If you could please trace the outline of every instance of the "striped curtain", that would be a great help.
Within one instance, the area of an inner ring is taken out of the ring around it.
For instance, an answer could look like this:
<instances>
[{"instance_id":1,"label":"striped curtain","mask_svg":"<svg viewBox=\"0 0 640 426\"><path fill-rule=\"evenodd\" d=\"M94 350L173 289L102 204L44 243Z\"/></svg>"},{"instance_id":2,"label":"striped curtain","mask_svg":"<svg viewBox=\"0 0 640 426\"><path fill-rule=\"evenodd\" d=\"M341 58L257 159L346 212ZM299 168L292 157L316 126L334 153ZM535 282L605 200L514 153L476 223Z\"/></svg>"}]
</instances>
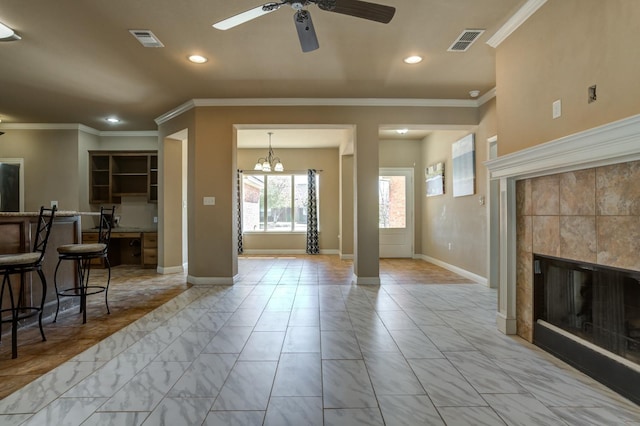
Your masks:
<instances>
[{"instance_id":1,"label":"striped curtain","mask_svg":"<svg viewBox=\"0 0 640 426\"><path fill-rule=\"evenodd\" d=\"M242 215L242 185L243 179L241 170L237 170L237 207L236 211L237 229L237 254L243 254L243 238Z\"/></svg>"},{"instance_id":2,"label":"striped curtain","mask_svg":"<svg viewBox=\"0 0 640 426\"><path fill-rule=\"evenodd\" d=\"M307 229L307 241L306 254L319 254L318 233L317 195L316 192L316 169L308 169L308 206Z\"/></svg>"}]
</instances>

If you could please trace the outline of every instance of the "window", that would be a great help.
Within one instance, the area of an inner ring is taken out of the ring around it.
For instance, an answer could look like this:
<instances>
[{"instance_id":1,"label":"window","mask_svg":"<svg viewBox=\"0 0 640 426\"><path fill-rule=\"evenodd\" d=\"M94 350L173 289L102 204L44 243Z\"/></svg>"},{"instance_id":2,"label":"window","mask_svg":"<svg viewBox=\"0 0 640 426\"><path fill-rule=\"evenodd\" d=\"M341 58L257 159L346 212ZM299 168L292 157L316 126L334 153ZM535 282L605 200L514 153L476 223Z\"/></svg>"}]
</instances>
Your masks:
<instances>
[{"instance_id":1,"label":"window","mask_svg":"<svg viewBox=\"0 0 640 426\"><path fill-rule=\"evenodd\" d=\"M308 184L306 175L266 174L243 174L242 210L243 232L306 232L307 224ZM319 177L316 175L316 189L319 190Z\"/></svg>"},{"instance_id":2,"label":"window","mask_svg":"<svg viewBox=\"0 0 640 426\"><path fill-rule=\"evenodd\" d=\"M406 176L379 176L379 228L406 228Z\"/></svg>"}]
</instances>

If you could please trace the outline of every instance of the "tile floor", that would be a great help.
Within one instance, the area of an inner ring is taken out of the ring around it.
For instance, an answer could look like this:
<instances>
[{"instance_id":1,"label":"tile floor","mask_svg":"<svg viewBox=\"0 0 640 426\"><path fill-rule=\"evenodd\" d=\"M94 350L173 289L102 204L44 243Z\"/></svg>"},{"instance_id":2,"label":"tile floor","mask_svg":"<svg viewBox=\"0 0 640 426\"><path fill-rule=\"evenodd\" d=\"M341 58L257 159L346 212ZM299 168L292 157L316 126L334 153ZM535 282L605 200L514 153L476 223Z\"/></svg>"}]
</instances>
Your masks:
<instances>
[{"instance_id":1,"label":"tile floor","mask_svg":"<svg viewBox=\"0 0 640 426\"><path fill-rule=\"evenodd\" d=\"M640 425L640 408L521 339L500 334L495 328L496 292L421 261L384 261L381 265L381 286L350 286L350 264L331 256L288 258L244 258L239 261L239 282L233 286L195 286L0 401L0 425L451 425Z\"/></svg>"}]
</instances>

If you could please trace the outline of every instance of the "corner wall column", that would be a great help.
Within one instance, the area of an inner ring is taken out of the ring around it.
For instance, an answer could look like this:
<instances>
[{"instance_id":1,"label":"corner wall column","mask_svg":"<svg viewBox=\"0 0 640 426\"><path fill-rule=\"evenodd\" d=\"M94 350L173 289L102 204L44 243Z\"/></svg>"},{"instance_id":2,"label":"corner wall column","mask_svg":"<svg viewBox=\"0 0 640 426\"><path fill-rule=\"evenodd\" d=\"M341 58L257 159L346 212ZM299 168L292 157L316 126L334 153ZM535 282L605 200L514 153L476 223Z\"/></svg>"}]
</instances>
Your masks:
<instances>
[{"instance_id":1,"label":"corner wall column","mask_svg":"<svg viewBox=\"0 0 640 426\"><path fill-rule=\"evenodd\" d=\"M504 178L500 180L500 224L499 249L500 257L497 325L498 329L505 334L516 334L517 329L516 324L516 264L515 260L517 245L516 232L516 202L515 179Z\"/></svg>"}]
</instances>

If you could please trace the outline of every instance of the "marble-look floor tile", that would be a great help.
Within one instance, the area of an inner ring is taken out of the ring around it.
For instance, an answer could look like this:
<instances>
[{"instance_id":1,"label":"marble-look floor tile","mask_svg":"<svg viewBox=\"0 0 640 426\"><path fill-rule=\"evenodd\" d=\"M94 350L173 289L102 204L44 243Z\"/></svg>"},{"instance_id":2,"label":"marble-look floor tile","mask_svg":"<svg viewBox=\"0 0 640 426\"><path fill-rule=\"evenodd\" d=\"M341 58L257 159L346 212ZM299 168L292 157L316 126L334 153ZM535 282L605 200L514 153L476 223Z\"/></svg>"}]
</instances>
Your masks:
<instances>
[{"instance_id":1,"label":"marble-look floor tile","mask_svg":"<svg viewBox=\"0 0 640 426\"><path fill-rule=\"evenodd\" d=\"M377 353L373 354L365 354L365 363L371 379L376 395L425 395L425 392L419 381L403 356L398 353Z\"/></svg>"},{"instance_id":2,"label":"marble-look floor tile","mask_svg":"<svg viewBox=\"0 0 640 426\"><path fill-rule=\"evenodd\" d=\"M118 356L68 390L64 395L66 397L75 397L79 398L90 397L111 397L132 378L149 364L154 359L156 355L152 354L129 354L125 353Z\"/></svg>"},{"instance_id":3,"label":"marble-look floor tile","mask_svg":"<svg viewBox=\"0 0 640 426\"><path fill-rule=\"evenodd\" d=\"M426 395L385 395L378 398L385 426L431 425L432 426L445 425L436 409Z\"/></svg>"},{"instance_id":4,"label":"marble-look floor tile","mask_svg":"<svg viewBox=\"0 0 640 426\"><path fill-rule=\"evenodd\" d=\"M28 418L32 416L32 414L8 414L6 415L0 415L0 423L4 426L17 426L23 424Z\"/></svg>"},{"instance_id":5,"label":"marble-look floor tile","mask_svg":"<svg viewBox=\"0 0 640 426\"><path fill-rule=\"evenodd\" d=\"M539 401L529 394L485 394L484 397L487 402L509 425L526 426L537 424L565 426L565 422L546 407Z\"/></svg>"},{"instance_id":6,"label":"marble-look floor tile","mask_svg":"<svg viewBox=\"0 0 640 426\"><path fill-rule=\"evenodd\" d=\"M96 412L90 416L87 420L82 423L82 426L140 426L148 416L150 412Z\"/></svg>"},{"instance_id":7,"label":"marble-look floor tile","mask_svg":"<svg viewBox=\"0 0 640 426\"><path fill-rule=\"evenodd\" d=\"M372 353L400 353L400 351L392 337L386 329L374 330L361 329L357 328L355 332L358 343L363 354Z\"/></svg>"},{"instance_id":8,"label":"marble-look floor tile","mask_svg":"<svg viewBox=\"0 0 640 426\"><path fill-rule=\"evenodd\" d=\"M257 323L262 313L262 309L250 309L239 309L235 310L231 317L227 321L226 326L233 326L237 327L244 326L249 326L254 327Z\"/></svg>"},{"instance_id":9,"label":"marble-look floor tile","mask_svg":"<svg viewBox=\"0 0 640 426\"><path fill-rule=\"evenodd\" d=\"M179 397L183 398L190 397L217 397L218 394L237 359L237 354L205 354L203 353L193 362L178 381L172 388L167 395L171 397Z\"/></svg>"},{"instance_id":10,"label":"marble-look floor tile","mask_svg":"<svg viewBox=\"0 0 640 426\"><path fill-rule=\"evenodd\" d=\"M362 355L354 331L321 331L321 351L323 359L362 359Z\"/></svg>"},{"instance_id":11,"label":"marble-look floor tile","mask_svg":"<svg viewBox=\"0 0 640 426\"><path fill-rule=\"evenodd\" d=\"M258 361L251 362L237 362L228 377L214 404L213 411L241 410L266 410L278 362Z\"/></svg>"},{"instance_id":12,"label":"marble-look floor tile","mask_svg":"<svg viewBox=\"0 0 640 426\"><path fill-rule=\"evenodd\" d=\"M398 347L406 358L442 358L443 354L438 349L421 330L417 329L413 330L394 330L390 331L391 334Z\"/></svg>"},{"instance_id":13,"label":"marble-look floor tile","mask_svg":"<svg viewBox=\"0 0 640 426\"><path fill-rule=\"evenodd\" d=\"M481 353L474 351L466 352L448 352L444 354L453 365L479 393L524 393L526 390L495 364Z\"/></svg>"},{"instance_id":14,"label":"marble-look floor tile","mask_svg":"<svg viewBox=\"0 0 640 426\"><path fill-rule=\"evenodd\" d=\"M301 327L295 326L297 327L288 327L282 349L282 353L291 353L320 352L320 331L318 327Z\"/></svg>"},{"instance_id":15,"label":"marble-look floor tile","mask_svg":"<svg viewBox=\"0 0 640 426\"><path fill-rule=\"evenodd\" d=\"M263 426L297 426L301 425L310 426L323 426L323 409L321 397L271 397Z\"/></svg>"},{"instance_id":16,"label":"marble-look floor tile","mask_svg":"<svg viewBox=\"0 0 640 426\"><path fill-rule=\"evenodd\" d=\"M356 408L377 407L377 402L374 393L364 361L358 360L322 360L322 369L324 408Z\"/></svg>"},{"instance_id":17,"label":"marble-look floor tile","mask_svg":"<svg viewBox=\"0 0 640 426\"><path fill-rule=\"evenodd\" d=\"M134 331L126 332L120 331L112 335L78 355L71 359L71 361L108 361L116 356L134 344L147 334L145 331Z\"/></svg>"},{"instance_id":18,"label":"marble-look floor tile","mask_svg":"<svg viewBox=\"0 0 640 426\"><path fill-rule=\"evenodd\" d=\"M250 336L244 348L240 354L239 359L241 361L277 361L280 357L282 347L285 334L284 332L275 331L273 332L253 332Z\"/></svg>"},{"instance_id":19,"label":"marble-look floor tile","mask_svg":"<svg viewBox=\"0 0 640 426\"><path fill-rule=\"evenodd\" d=\"M470 425L479 426L494 426L507 425L504 422L492 408L488 407L439 407L438 410L442 418L446 423L447 426L466 426Z\"/></svg>"},{"instance_id":20,"label":"marble-look floor tile","mask_svg":"<svg viewBox=\"0 0 640 426\"><path fill-rule=\"evenodd\" d=\"M265 411L210 411L203 424L203 426L262 426L265 415Z\"/></svg>"},{"instance_id":21,"label":"marble-look floor tile","mask_svg":"<svg viewBox=\"0 0 640 426\"><path fill-rule=\"evenodd\" d=\"M91 374L104 364L103 362L81 362L69 361L25 386L21 390L10 395L0 401L0 414L9 414L34 413L40 410L69 389Z\"/></svg>"},{"instance_id":22,"label":"marble-look floor tile","mask_svg":"<svg viewBox=\"0 0 640 426\"><path fill-rule=\"evenodd\" d=\"M154 361L148 365L119 390L101 407L99 411L152 411L153 409L175 383L183 374L190 364L185 362L168 362Z\"/></svg>"},{"instance_id":23,"label":"marble-look floor tile","mask_svg":"<svg viewBox=\"0 0 640 426\"><path fill-rule=\"evenodd\" d=\"M321 361L319 353L283 353L279 361L276 375L272 391L272 396L322 396L322 386Z\"/></svg>"},{"instance_id":24,"label":"marble-look floor tile","mask_svg":"<svg viewBox=\"0 0 640 426\"><path fill-rule=\"evenodd\" d=\"M629 418L624 414L609 408L597 407L549 407L550 410L570 426L599 426L603 425L612 426L623 426L636 425L640 424L640 416L633 418Z\"/></svg>"},{"instance_id":25,"label":"marble-look floor tile","mask_svg":"<svg viewBox=\"0 0 640 426\"><path fill-rule=\"evenodd\" d=\"M224 312L205 312L202 316L187 329L187 331L200 332L206 332L217 333L225 324L230 317L232 313Z\"/></svg>"},{"instance_id":26,"label":"marble-look floor tile","mask_svg":"<svg viewBox=\"0 0 640 426\"><path fill-rule=\"evenodd\" d=\"M346 310L343 311L320 311L320 329L323 331L352 330L352 326L351 321L349 315Z\"/></svg>"},{"instance_id":27,"label":"marble-look floor tile","mask_svg":"<svg viewBox=\"0 0 640 426\"><path fill-rule=\"evenodd\" d=\"M448 360L444 359L409 359L409 363L430 398L436 407L447 406L483 406L487 404L478 393Z\"/></svg>"},{"instance_id":28,"label":"marble-look floor tile","mask_svg":"<svg viewBox=\"0 0 640 426\"><path fill-rule=\"evenodd\" d=\"M290 314L289 310L279 311L269 311L265 310L262 314L255 327L253 331L286 331L288 325Z\"/></svg>"},{"instance_id":29,"label":"marble-look floor tile","mask_svg":"<svg viewBox=\"0 0 640 426\"><path fill-rule=\"evenodd\" d=\"M417 329L417 326L406 313L400 310L394 310L390 311L377 311L378 315L387 328L387 329L391 331L398 330L413 330Z\"/></svg>"},{"instance_id":30,"label":"marble-look floor tile","mask_svg":"<svg viewBox=\"0 0 640 426\"><path fill-rule=\"evenodd\" d=\"M46 425L67 426L76 426L80 425L99 407L104 403L105 398L58 398L50 404L23 423L23 426L39 426Z\"/></svg>"},{"instance_id":31,"label":"marble-look floor tile","mask_svg":"<svg viewBox=\"0 0 640 426\"><path fill-rule=\"evenodd\" d=\"M244 347L245 344L251 334L253 327L243 327L227 326L225 325L215 336L207 346L203 349L202 353L240 353Z\"/></svg>"},{"instance_id":32,"label":"marble-look floor tile","mask_svg":"<svg viewBox=\"0 0 640 426\"><path fill-rule=\"evenodd\" d=\"M202 424L210 410L213 400L209 398L164 398L142 424L145 426L169 425L174 426L189 426Z\"/></svg>"},{"instance_id":33,"label":"marble-look floor tile","mask_svg":"<svg viewBox=\"0 0 640 426\"><path fill-rule=\"evenodd\" d=\"M419 327L441 352L449 351L453 352L464 351L473 351L476 349L469 342L452 328L444 325L420 325Z\"/></svg>"},{"instance_id":34,"label":"marble-look floor tile","mask_svg":"<svg viewBox=\"0 0 640 426\"><path fill-rule=\"evenodd\" d=\"M324 426L383 426L384 424L379 408L360 408L358 409L324 409Z\"/></svg>"},{"instance_id":35,"label":"marble-look floor tile","mask_svg":"<svg viewBox=\"0 0 640 426\"><path fill-rule=\"evenodd\" d=\"M319 322L319 312L317 309L309 308L295 308L295 307L291 310L291 314L289 322L289 326L301 326L299 327L309 326L318 327L320 323Z\"/></svg>"},{"instance_id":36,"label":"marble-look floor tile","mask_svg":"<svg viewBox=\"0 0 640 426\"><path fill-rule=\"evenodd\" d=\"M158 356L157 360L162 361L182 361L189 362L194 360L204 349L211 341L215 333L198 331L186 331L163 350Z\"/></svg>"}]
</instances>

